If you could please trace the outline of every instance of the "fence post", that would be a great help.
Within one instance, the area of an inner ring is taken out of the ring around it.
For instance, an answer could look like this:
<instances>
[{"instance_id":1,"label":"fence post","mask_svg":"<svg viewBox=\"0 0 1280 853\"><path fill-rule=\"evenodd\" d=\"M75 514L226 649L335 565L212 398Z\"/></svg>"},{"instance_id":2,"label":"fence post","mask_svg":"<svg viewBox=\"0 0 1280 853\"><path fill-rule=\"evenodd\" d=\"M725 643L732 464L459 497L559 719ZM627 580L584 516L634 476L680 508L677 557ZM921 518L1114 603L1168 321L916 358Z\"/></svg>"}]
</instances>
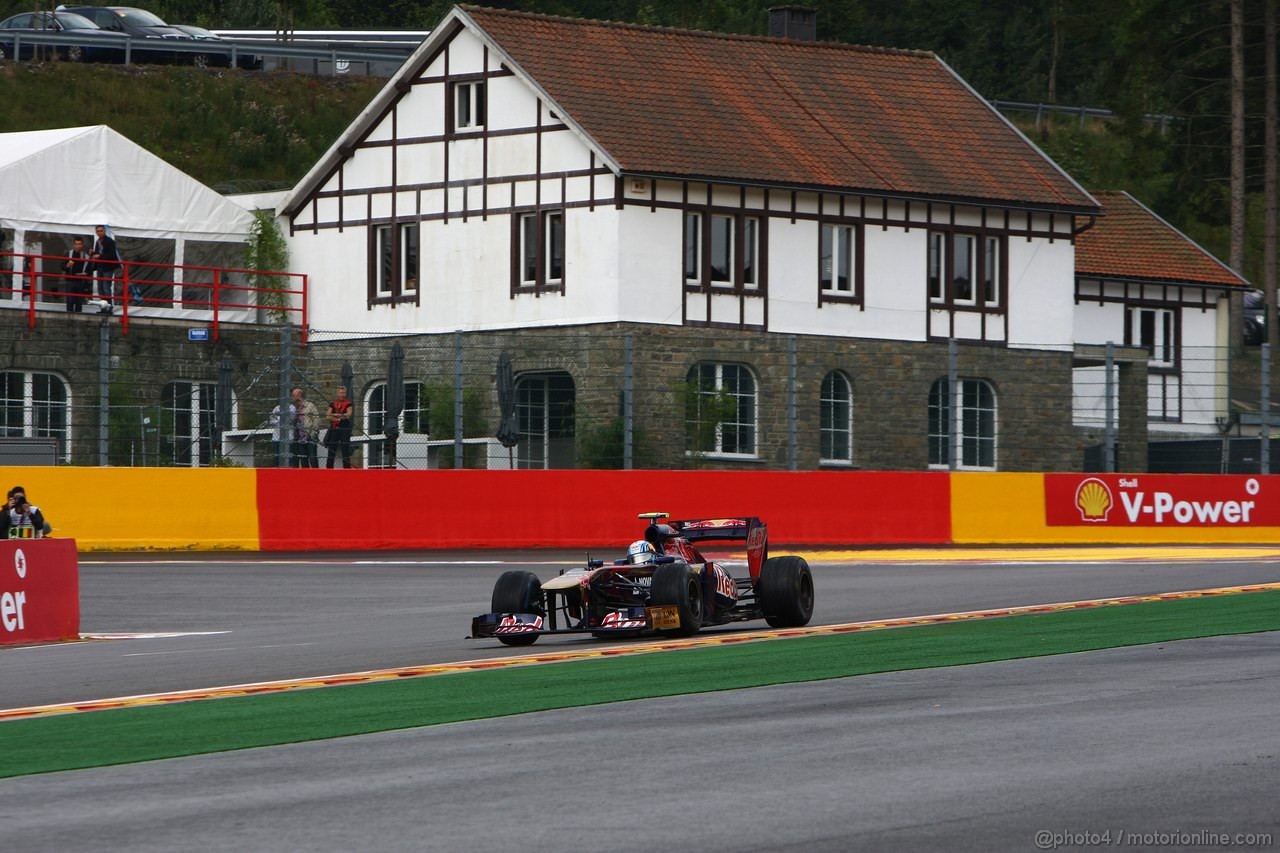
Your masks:
<instances>
[{"instance_id":1,"label":"fence post","mask_svg":"<svg viewBox=\"0 0 1280 853\"><path fill-rule=\"evenodd\" d=\"M291 378L292 374L291 353L291 327L287 324L280 327L280 367L278 379L278 413L274 438L276 467L288 467L290 454L292 450L292 424L288 423L288 411L291 401Z\"/></svg>"},{"instance_id":2,"label":"fence post","mask_svg":"<svg viewBox=\"0 0 1280 853\"><path fill-rule=\"evenodd\" d=\"M958 468L959 452L960 422L961 415L959 403L961 396L958 384L958 346L955 338L950 338L948 342L947 367L948 371L947 410L950 414L948 421L948 469L954 471Z\"/></svg>"},{"instance_id":3,"label":"fence post","mask_svg":"<svg viewBox=\"0 0 1280 853\"><path fill-rule=\"evenodd\" d=\"M1270 347L1269 343L1263 343L1260 348L1261 352L1261 378L1260 401L1261 424L1260 429L1260 473L1266 475L1270 473L1270 431L1269 427L1270 415L1270 396L1271 370Z\"/></svg>"},{"instance_id":4,"label":"fence post","mask_svg":"<svg viewBox=\"0 0 1280 853\"><path fill-rule=\"evenodd\" d=\"M1114 473L1116 469L1116 462L1115 449L1117 431L1116 426L1116 413L1113 399L1115 391L1114 368L1114 341L1108 341L1106 345L1105 362L1105 421L1104 444L1104 471L1108 473Z\"/></svg>"},{"instance_id":5,"label":"fence post","mask_svg":"<svg viewBox=\"0 0 1280 853\"><path fill-rule=\"evenodd\" d=\"M461 330L456 330L454 338L454 381L455 389L454 412L454 469L465 468L464 449L463 365L463 334Z\"/></svg>"},{"instance_id":6,"label":"fence post","mask_svg":"<svg viewBox=\"0 0 1280 853\"><path fill-rule=\"evenodd\" d=\"M106 317L99 322L99 383L98 465L104 467L109 465L109 437L110 425L109 392L110 370L110 329Z\"/></svg>"},{"instance_id":7,"label":"fence post","mask_svg":"<svg viewBox=\"0 0 1280 853\"><path fill-rule=\"evenodd\" d=\"M634 424L633 395L633 335L629 331L624 337L623 408L623 469L628 470L633 469L633 428Z\"/></svg>"},{"instance_id":8,"label":"fence post","mask_svg":"<svg viewBox=\"0 0 1280 853\"><path fill-rule=\"evenodd\" d=\"M787 341L788 363L787 408L788 431L787 435L788 447L788 470L795 472L798 468L798 436L797 413L797 341L795 335L789 335Z\"/></svg>"}]
</instances>

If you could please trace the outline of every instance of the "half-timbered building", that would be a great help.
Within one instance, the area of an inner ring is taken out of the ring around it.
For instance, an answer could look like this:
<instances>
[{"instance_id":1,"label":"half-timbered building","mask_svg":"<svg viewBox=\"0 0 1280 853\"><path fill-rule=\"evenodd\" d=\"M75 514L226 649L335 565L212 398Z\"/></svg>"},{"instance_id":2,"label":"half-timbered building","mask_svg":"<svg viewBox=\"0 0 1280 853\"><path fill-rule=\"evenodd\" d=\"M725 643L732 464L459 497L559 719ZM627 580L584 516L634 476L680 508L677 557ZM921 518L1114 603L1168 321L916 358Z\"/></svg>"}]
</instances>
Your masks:
<instances>
[{"instance_id":1,"label":"half-timbered building","mask_svg":"<svg viewBox=\"0 0 1280 853\"><path fill-rule=\"evenodd\" d=\"M784 462L760 456L761 438L808 426L798 463L884 467L1065 468L1079 464L1080 439L1071 429L1071 369L1078 298L1074 272L1076 238L1096 221L1101 206L932 53L775 38L746 37L563 18L465 6L454 9L279 207L295 267L310 274L312 328L365 332L494 334L571 328L615 340L624 332L637 336L637 354L684 340L705 347L704 356L662 366L664 382L684 380L752 394L735 430L717 430L709 455L728 463ZM618 376L589 375L573 358L555 370L571 389L602 382L616 393ZM797 337L825 357L786 374L784 342ZM877 383L877 366L892 360L920 365L909 382ZM829 445L818 441L822 425L847 419L849 436ZM789 424L778 420L786 394L801 395L800 414ZM741 354L745 340L777 357L758 365ZM1029 402L1056 384L1067 390L1060 405ZM959 346L961 370L948 379L947 341ZM958 447L949 447L947 423L962 423ZM1021 438L1001 445L1000 432Z\"/></svg>"}]
</instances>

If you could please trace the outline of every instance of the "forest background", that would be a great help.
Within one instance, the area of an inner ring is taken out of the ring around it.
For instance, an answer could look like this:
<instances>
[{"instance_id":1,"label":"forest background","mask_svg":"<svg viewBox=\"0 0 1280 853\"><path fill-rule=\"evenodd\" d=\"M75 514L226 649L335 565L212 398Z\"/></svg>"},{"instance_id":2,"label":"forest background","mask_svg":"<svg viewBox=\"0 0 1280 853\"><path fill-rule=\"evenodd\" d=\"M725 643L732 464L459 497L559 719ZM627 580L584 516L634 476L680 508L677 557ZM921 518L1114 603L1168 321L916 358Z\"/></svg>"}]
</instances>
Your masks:
<instances>
[{"instance_id":1,"label":"forest background","mask_svg":"<svg viewBox=\"0 0 1280 853\"><path fill-rule=\"evenodd\" d=\"M1007 117L1088 189L1125 189L1226 262L1230 245L1231 99L1231 0L815 0L805 4L817 10L820 39L934 51L985 98L1103 108L1115 114L1104 121L1010 111ZM271 72L214 72L179 68L7 64L0 67L0 132L106 123L208 184L227 191L287 186L299 179L386 81L375 78L323 78ZM168 21L217 28L431 29L453 4L439 0L388 0L374 5L363 0L132 0ZM647 0L529 0L482 4L536 12L763 36L771 3L764 0ZM1243 274L1256 283L1263 281L1264 67L1263 9L1277 0L1242 0L1244 75L1244 185L1247 192ZM0 18L53 4L29 0L0 0Z\"/></svg>"}]
</instances>

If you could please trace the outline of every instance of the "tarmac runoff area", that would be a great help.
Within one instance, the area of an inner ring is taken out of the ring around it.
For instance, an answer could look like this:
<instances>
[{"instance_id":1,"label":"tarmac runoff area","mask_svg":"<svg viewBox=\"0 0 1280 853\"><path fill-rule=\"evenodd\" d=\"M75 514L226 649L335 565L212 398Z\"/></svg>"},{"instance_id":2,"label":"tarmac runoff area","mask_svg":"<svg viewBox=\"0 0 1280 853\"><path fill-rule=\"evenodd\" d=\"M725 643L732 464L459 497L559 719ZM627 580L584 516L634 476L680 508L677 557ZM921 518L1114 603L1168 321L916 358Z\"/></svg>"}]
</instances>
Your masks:
<instances>
[{"instance_id":1,"label":"tarmac runoff area","mask_svg":"<svg viewBox=\"0 0 1280 853\"><path fill-rule=\"evenodd\" d=\"M1280 633L1262 633L636 701L0 781L6 842L25 850L107 849L244 848L500 849L595 846L596 832L617 849L877 849L924 846L963 849L1037 849L1036 832L1064 838L1117 831L1157 841L1153 833L1278 834L1276 810ZM314 674L356 671L334 661L383 659L385 669L414 648L418 666L477 658L501 662L533 651L488 648L461 639L469 616L484 609L496 574L520 564L547 577L573 560L537 554L471 555L478 564L396 555L385 560L84 561L84 623L103 633L214 633L0 650L6 673L5 697L38 694L37 680L90 699L126 695L110 688L128 678L201 686L245 683L249 678L218 680L218 673L331 664ZM817 625L884 621L903 617L1280 582L1280 549L1222 549L1071 549L1058 559L1039 549L1016 557L1004 549L952 562L939 555L895 562L904 552L870 552L844 563L810 553L818 586ZM538 654L600 651L596 641L560 640L535 646ZM712 630L696 639L736 638L761 626L736 631ZM276 631L293 635L297 645L271 643Z\"/></svg>"}]
</instances>

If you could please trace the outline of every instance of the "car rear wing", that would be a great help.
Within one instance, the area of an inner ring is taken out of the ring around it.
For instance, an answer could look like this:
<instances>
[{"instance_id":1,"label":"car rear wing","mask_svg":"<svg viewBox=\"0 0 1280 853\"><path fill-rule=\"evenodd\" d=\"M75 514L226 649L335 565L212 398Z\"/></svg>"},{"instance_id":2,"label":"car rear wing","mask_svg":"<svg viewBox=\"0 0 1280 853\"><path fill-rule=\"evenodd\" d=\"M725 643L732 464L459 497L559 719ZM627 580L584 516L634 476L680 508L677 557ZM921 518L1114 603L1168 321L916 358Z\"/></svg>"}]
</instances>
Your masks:
<instances>
[{"instance_id":1,"label":"car rear wing","mask_svg":"<svg viewBox=\"0 0 1280 853\"><path fill-rule=\"evenodd\" d=\"M767 525L756 516L719 519L697 519L668 522L672 529L691 543L725 541L731 542L738 541L745 542L750 574L753 579L758 577L763 563L767 558Z\"/></svg>"}]
</instances>

